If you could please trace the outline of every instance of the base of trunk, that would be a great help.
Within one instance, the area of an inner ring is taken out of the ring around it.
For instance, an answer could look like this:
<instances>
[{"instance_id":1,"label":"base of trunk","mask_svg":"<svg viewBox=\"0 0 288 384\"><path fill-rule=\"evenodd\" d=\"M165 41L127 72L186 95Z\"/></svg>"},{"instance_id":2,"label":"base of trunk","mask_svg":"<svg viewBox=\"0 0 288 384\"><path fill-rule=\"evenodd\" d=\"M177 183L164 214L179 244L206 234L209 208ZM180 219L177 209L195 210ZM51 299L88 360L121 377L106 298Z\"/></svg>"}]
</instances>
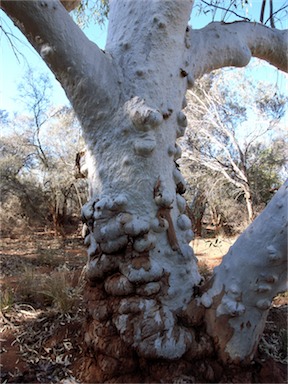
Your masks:
<instances>
[{"instance_id":1,"label":"base of trunk","mask_svg":"<svg viewBox=\"0 0 288 384\"><path fill-rule=\"evenodd\" d=\"M81 382L90 383L199 383L215 383L224 382L251 383L286 382L286 372L284 365L269 359L269 365L273 371L267 370L266 363L262 356L258 356L248 367L234 364L225 364L218 359L217 354L212 344L212 339L206 335L204 326L200 325L194 327L195 341L190 348L181 358L172 360L148 358L139 355L137 351L123 341L116 327L113 323L112 317L107 310L107 306L113 311L113 306L117 306L117 298L104 299L102 283L93 287L87 284L85 297L88 313L84 326L86 350L82 358L78 360L74 376ZM98 320L93 317L93 311L97 312Z\"/></svg>"},{"instance_id":2,"label":"base of trunk","mask_svg":"<svg viewBox=\"0 0 288 384\"><path fill-rule=\"evenodd\" d=\"M109 382L121 382L125 383L136 382L176 382L181 377L189 374L193 371L195 356L199 359L213 354L213 349L211 346L211 338L205 335L202 327L197 332L197 340L192 343L192 347L180 359L165 359L147 356L147 353L137 346L135 347L128 342L130 338L126 334L122 335L117 328L118 322L115 318L115 314L119 306L119 302L124 298L107 295L104 288L104 283L99 282L92 285L88 283L85 289L85 294L84 298L88 314L84 325L85 341L87 348L88 356L82 360L79 370L84 373L81 376L81 382L88 382L98 383ZM139 322L139 331L145 342L145 336L147 331L148 336L155 325L152 320L150 327L148 323L143 329ZM206 374L207 366L203 371L203 380L206 382L208 378ZM215 374L209 370L212 381L216 380ZM129 319L129 323L133 322L137 317L137 312L134 318ZM165 329L162 334L169 333L169 329ZM135 333L135 325L131 331ZM217 372L216 377L220 376ZM173 338L173 332L170 337ZM146 338L150 339L151 335Z\"/></svg>"},{"instance_id":3,"label":"base of trunk","mask_svg":"<svg viewBox=\"0 0 288 384\"><path fill-rule=\"evenodd\" d=\"M129 372L126 366L120 363L116 372L111 370L111 359L100 354L98 357L88 357L83 358L78 361L76 378L83 383L173 383L230 383L282 383L287 382L287 373L285 365L271 359L263 361L258 360L245 369L241 366L231 365L232 366L223 365L212 357L208 359L197 360L191 363L183 358L176 361L171 361L142 359L138 360L135 356L133 360L134 369Z\"/></svg>"}]
</instances>

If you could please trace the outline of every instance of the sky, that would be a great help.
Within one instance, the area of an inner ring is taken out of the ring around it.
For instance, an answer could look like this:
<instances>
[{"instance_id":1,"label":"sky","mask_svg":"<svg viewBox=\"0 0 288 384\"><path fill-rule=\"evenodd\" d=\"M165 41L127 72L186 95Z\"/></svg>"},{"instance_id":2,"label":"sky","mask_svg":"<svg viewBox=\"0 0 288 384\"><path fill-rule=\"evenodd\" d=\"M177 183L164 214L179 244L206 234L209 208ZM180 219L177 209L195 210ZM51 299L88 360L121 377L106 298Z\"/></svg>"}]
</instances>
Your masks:
<instances>
[{"instance_id":1,"label":"sky","mask_svg":"<svg viewBox=\"0 0 288 384\"><path fill-rule=\"evenodd\" d=\"M0 32L0 63L1 67L0 76L0 109L8 111L11 118L14 113L21 113L24 107L19 99L17 88L21 82L29 65L36 72L49 74L53 88L53 92L52 97L54 106L68 105L69 103L62 88L41 58L18 29L13 24L4 12L0 11L0 23L5 31L14 36L13 40L14 50L1 29ZM277 84L282 92L287 92L288 88L288 76L278 71L273 67L263 62L263 65L259 71L259 65L255 70L255 64L249 65L246 70L256 79L269 82L273 85ZM93 22L89 27L84 30L87 36L97 44L100 48L104 49L107 31L107 23L101 27ZM196 29L201 28L208 24L211 20L211 13L205 16L203 13L200 17L192 18L192 27ZM252 7L248 4L245 10L248 16L253 18L255 11L255 18L259 17L258 13L260 8L259 5L262 1L254 0ZM274 0L276 5L280 5L284 4L283 0ZM216 17L220 17L222 11L218 11ZM193 12L196 16L198 9L194 8ZM286 28L288 21L286 20ZM228 19L226 21L233 21ZM17 55L13 52L16 51Z\"/></svg>"}]
</instances>

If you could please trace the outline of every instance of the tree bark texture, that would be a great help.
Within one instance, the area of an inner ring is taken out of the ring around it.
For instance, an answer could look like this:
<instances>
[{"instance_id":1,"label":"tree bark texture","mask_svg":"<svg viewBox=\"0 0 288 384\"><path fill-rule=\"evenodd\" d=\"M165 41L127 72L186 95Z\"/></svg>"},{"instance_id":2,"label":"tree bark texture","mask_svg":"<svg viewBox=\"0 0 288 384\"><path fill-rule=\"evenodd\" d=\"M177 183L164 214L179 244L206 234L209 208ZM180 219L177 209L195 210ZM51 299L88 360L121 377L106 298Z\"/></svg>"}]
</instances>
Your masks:
<instances>
[{"instance_id":1,"label":"tree bark texture","mask_svg":"<svg viewBox=\"0 0 288 384\"><path fill-rule=\"evenodd\" d=\"M224 361L244 361L252 358L257 340L247 340L235 355L235 347L244 328L248 333L253 330L258 340L271 296L282 286L283 274L278 267L283 261L283 249L279 260L277 240L283 228L278 221L266 216L257 220L257 231L252 227L237 246L227 256L201 299L194 298L201 280L193 252L189 245L193 235L189 218L185 214L185 182L175 163L182 154L176 140L184 134L187 120L182 110L185 106L185 95L187 88L192 87L195 79L204 73L226 65L246 66L252 55L262 57L282 69L287 69L283 53L287 47L287 32L270 30L264 26L239 23L224 25L215 22L197 32L187 26L193 3L188 0L146 1L144 18L142 1L111 1L107 44L104 52L87 39L58 0L45 1L2 1L1 6L23 32L51 69L64 88L82 125L87 151L88 176L90 181L90 199L82 208L82 216L87 228L85 243L88 249L86 302L88 306L86 341L97 358L93 381L103 382L116 376L120 366L123 374L130 373L144 364L144 359L178 359L185 356L186 361L212 352L214 343ZM249 245L259 240L265 253ZM252 251L257 267L248 269ZM204 313L209 336L204 332ZM267 241L261 234L262 226L267 236ZM273 273L268 272L270 262L273 267ZM280 213L285 208L274 208ZM221 332L216 336L221 322Z\"/></svg>"},{"instance_id":2,"label":"tree bark texture","mask_svg":"<svg viewBox=\"0 0 288 384\"><path fill-rule=\"evenodd\" d=\"M212 335L221 355L223 361L230 361L249 362L253 357L263 330L272 300L278 293L287 290L287 214L288 210L287 199L288 179L264 210L237 240L223 259L221 265L215 268L213 277L204 290L205 292L201 298L201 303L206 307L205 316L208 334ZM223 323L229 326L223 327Z\"/></svg>"}]
</instances>

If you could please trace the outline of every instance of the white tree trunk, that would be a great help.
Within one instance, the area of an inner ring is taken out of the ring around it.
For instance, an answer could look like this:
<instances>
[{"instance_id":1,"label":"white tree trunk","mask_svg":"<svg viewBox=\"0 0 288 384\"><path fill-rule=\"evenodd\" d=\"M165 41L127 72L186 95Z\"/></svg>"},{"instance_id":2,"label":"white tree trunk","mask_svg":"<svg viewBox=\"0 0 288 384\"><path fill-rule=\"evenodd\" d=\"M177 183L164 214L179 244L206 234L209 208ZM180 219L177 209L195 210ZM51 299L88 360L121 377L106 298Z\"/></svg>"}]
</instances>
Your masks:
<instances>
[{"instance_id":1,"label":"white tree trunk","mask_svg":"<svg viewBox=\"0 0 288 384\"><path fill-rule=\"evenodd\" d=\"M149 4L151 15L160 15L143 20L143 10L128 0L123 8L123 2L111 3L110 20L106 52L113 54L114 63L119 69L121 96L116 113L98 123L95 130L95 123L85 127L85 135L89 159L89 178L91 182L91 200L83 207L83 215L90 232L85 241L89 244L87 272L90 280L104 279L105 290L109 295L122 297L113 316L113 321L125 342L137 349L140 354L149 357L175 358L184 355L192 338L189 330L177 324L177 314L192 297L193 287L199 283L201 278L197 270L197 263L189 244L193 236L189 219L185 214L185 201L178 192L179 184L184 185L184 181L174 162L180 156L175 137L183 135L187 120L181 110L187 83L180 73L185 66L184 56L185 48L183 37L190 12L190 5L178 7L177 3L155 1ZM170 35L167 54L163 55L159 49L167 40Z\"/></svg>"},{"instance_id":2,"label":"white tree trunk","mask_svg":"<svg viewBox=\"0 0 288 384\"><path fill-rule=\"evenodd\" d=\"M265 209L238 239L224 258L220 266L216 267L212 278L201 299L201 303L206 307L205 318L208 333L213 336L216 345L223 361L249 362L253 357L259 341L273 297L287 289L287 226L288 198L287 193L288 181L280 189Z\"/></svg>"},{"instance_id":3,"label":"white tree trunk","mask_svg":"<svg viewBox=\"0 0 288 384\"><path fill-rule=\"evenodd\" d=\"M87 276L91 285L86 291L89 313L87 325L86 341L95 351L100 374L94 380L105 381L117 374L120 367L128 372L135 370L134 350L140 357L173 359L182 357L187 351L194 357L198 350L194 327L202 322L204 304L207 309L208 332L213 336L223 359L239 360L234 348L243 332L240 319L245 315L244 328L250 322L258 339L262 326L255 328L257 314L267 310L266 295L270 300L281 277L277 261L273 262L273 278L268 275L269 261L278 257L276 240L282 230L261 219L257 221L257 232L244 235L244 244L225 258L200 306L193 301L194 291L201 278L197 270L197 262L189 245L192 236L191 223L185 213L185 201L182 195L185 183L174 161L182 155L175 140L184 134L187 123L182 110L185 106L185 94L187 87L193 86L194 79L206 72L225 65L246 65L252 54L266 58L280 67L285 67L281 54L287 45L284 33L277 31L273 32L278 45L275 49L269 28L242 23L227 25L213 24L198 32L187 27L193 3L189 0L145 1L145 16L142 1L112 1L110 6L108 40L105 53L89 41L75 24L58 0L45 1L3 1L0 6L17 24L53 71L65 90L81 122L87 147L88 169L90 184L90 201L83 207L82 215L89 231L85 239L88 250ZM257 256L257 266L248 273L239 273L239 269L251 261L248 243L260 242L263 249L268 248L268 259L263 263ZM250 357L255 345L255 339L243 342L240 359ZM231 338L220 337L218 343L213 328L217 329L222 318L223 333L231 331ZM223 288L224 277L230 293ZM262 230L268 238L258 237ZM255 283L259 277L267 283ZM259 276L259 264L264 272ZM214 304L221 308L215 313ZM253 294L248 290L253 284ZM262 287L268 283L269 289Z\"/></svg>"},{"instance_id":4,"label":"white tree trunk","mask_svg":"<svg viewBox=\"0 0 288 384\"><path fill-rule=\"evenodd\" d=\"M250 224L253 221L254 215L252 201L251 193L250 190L249 185L244 187L246 187L246 188L244 192L244 196L245 198L247 211L248 221Z\"/></svg>"}]
</instances>

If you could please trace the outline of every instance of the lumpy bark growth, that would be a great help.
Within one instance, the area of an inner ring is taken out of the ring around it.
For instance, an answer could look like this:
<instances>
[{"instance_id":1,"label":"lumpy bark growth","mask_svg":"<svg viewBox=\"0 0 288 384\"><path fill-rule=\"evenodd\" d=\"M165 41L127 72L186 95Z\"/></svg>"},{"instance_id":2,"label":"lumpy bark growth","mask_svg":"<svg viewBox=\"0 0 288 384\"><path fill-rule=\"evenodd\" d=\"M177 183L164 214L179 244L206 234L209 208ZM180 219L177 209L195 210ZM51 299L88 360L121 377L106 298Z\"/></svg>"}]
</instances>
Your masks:
<instances>
[{"instance_id":1,"label":"lumpy bark growth","mask_svg":"<svg viewBox=\"0 0 288 384\"><path fill-rule=\"evenodd\" d=\"M193 338L192 332L179 321L179 314L192 298L194 288L200 281L196 260L189 245L192 238L191 222L185 214L185 201L182 195L185 190L185 183L175 163L181 152L176 142L177 137L183 135L187 124L182 103L187 85L187 78L183 74L185 63L181 53L185 52L185 25L177 23L177 18L183 18L184 6L181 10L167 8L160 18L154 17L143 23L141 9L134 6L132 2L127 2L124 9L116 5L110 16L111 23L105 53L113 55L114 63L118 64L120 88L117 109L108 116L90 120L85 129L91 185L91 200L83 207L82 214L89 231L85 241L88 247L87 276L92 283L100 284L106 299L102 305L104 311L126 345L132 347L140 356L152 358L178 358L186 352ZM173 25L175 32L169 41L169 51L174 49L175 59L161 55L159 48L167 38L172 10L175 18ZM161 4L154 1L150 6L156 10ZM91 342L97 348L91 336Z\"/></svg>"},{"instance_id":2,"label":"lumpy bark growth","mask_svg":"<svg viewBox=\"0 0 288 384\"><path fill-rule=\"evenodd\" d=\"M111 306L108 299L106 306L113 312L112 321L126 344L135 348L141 356L173 358L183 355L191 341L191 332L179 324L177 314L191 299L193 292L193 286L199 283L200 279L192 249L187 245L192 238L191 222L185 214L185 201L181 195L184 190L184 181L174 162L180 151L175 143L176 131L173 142L170 137L163 137L163 130L177 130L177 117L170 116L164 119L160 108L149 108L142 99L135 97L124 103L123 116L117 123L116 136L114 126L112 132L107 128L95 142L95 147L88 152L92 163L98 163L97 154L102 157L100 165L93 170L92 198L83 208L82 215L89 232L85 239L88 250L87 276L91 282L102 283L106 296L116 299ZM107 143L105 153L103 149L103 141ZM179 183L182 187L179 191Z\"/></svg>"}]
</instances>

